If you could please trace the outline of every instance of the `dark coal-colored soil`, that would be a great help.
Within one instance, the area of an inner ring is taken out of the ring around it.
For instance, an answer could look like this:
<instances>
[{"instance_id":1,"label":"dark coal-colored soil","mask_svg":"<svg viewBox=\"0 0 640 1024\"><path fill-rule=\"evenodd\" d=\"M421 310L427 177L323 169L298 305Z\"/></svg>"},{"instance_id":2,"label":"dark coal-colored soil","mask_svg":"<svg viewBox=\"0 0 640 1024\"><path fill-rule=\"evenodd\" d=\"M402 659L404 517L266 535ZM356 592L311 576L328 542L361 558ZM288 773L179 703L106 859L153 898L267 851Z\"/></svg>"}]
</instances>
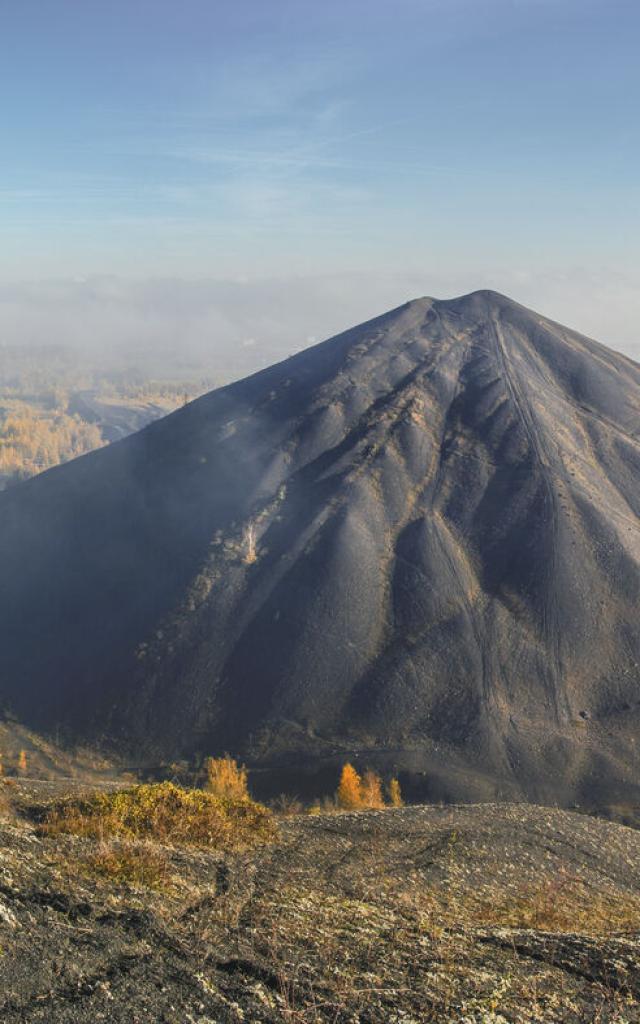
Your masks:
<instances>
[{"instance_id":1,"label":"dark coal-colored soil","mask_svg":"<svg viewBox=\"0 0 640 1024\"><path fill-rule=\"evenodd\" d=\"M0 1019L6 1024L223 1024L242 1021L308 1024L408 1024L412 1022L631 1024L640 1021L640 832L560 811L520 805L448 807L425 807L284 820L276 843L250 852L223 855L184 849L166 849L172 871L160 891L117 884L87 872L87 857L96 843L70 837L43 837L26 823L0 826Z\"/></svg>"},{"instance_id":2,"label":"dark coal-colored soil","mask_svg":"<svg viewBox=\"0 0 640 1024\"><path fill-rule=\"evenodd\" d=\"M451 301L420 299L229 387L218 390L122 442L49 472L0 496L0 677L3 703L28 725L92 743L102 740L145 761L232 750L264 770L264 787L326 790L345 757L400 773L407 791L455 799L517 796L569 804L638 803L640 772L640 570L640 369L635 363L494 293L481 292Z\"/></svg>"}]
</instances>

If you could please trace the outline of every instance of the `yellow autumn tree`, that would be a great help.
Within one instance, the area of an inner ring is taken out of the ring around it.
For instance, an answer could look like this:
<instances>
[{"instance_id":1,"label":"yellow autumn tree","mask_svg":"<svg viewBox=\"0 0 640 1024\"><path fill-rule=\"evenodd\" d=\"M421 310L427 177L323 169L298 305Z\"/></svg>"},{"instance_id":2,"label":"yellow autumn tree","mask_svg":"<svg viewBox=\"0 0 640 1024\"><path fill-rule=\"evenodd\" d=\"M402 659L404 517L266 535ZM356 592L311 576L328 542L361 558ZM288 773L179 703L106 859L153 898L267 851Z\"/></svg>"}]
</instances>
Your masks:
<instances>
[{"instance_id":1,"label":"yellow autumn tree","mask_svg":"<svg viewBox=\"0 0 640 1024\"><path fill-rule=\"evenodd\" d=\"M361 806L371 809L378 809L383 808L385 804L382 789L382 781L379 775L373 770L367 770L362 777L360 788L361 796Z\"/></svg>"},{"instance_id":2,"label":"yellow autumn tree","mask_svg":"<svg viewBox=\"0 0 640 1024\"><path fill-rule=\"evenodd\" d=\"M393 807L402 807L404 803L401 792L400 784L397 778L392 778L389 783L389 796L390 802Z\"/></svg>"},{"instance_id":3,"label":"yellow autumn tree","mask_svg":"<svg viewBox=\"0 0 640 1024\"><path fill-rule=\"evenodd\" d=\"M19 753L18 764L18 769L22 772L27 772L27 757L26 752L23 748Z\"/></svg>"},{"instance_id":4,"label":"yellow autumn tree","mask_svg":"<svg viewBox=\"0 0 640 1024\"><path fill-rule=\"evenodd\" d=\"M336 801L339 807L346 810L354 810L362 807L361 778L353 766L349 762L343 766L339 784L336 794Z\"/></svg>"},{"instance_id":5,"label":"yellow autumn tree","mask_svg":"<svg viewBox=\"0 0 640 1024\"><path fill-rule=\"evenodd\" d=\"M206 764L207 780L206 789L216 796L227 799L240 800L249 798L248 785L248 773L245 766L239 766L236 760L232 759L229 755L219 758L207 757Z\"/></svg>"}]
</instances>

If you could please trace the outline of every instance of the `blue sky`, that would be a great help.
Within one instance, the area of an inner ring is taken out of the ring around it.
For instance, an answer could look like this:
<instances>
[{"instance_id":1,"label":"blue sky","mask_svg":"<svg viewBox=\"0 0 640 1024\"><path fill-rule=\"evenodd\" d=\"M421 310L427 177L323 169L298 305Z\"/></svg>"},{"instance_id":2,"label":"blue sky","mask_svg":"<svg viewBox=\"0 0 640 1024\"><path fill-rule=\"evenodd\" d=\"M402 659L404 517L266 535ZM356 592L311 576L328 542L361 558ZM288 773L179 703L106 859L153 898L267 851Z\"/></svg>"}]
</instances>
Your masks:
<instances>
[{"instance_id":1,"label":"blue sky","mask_svg":"<svg viewBox=\"0 0 640 1024\"><path fill-rule=\"evenodd\" d=\"M447 294L492 286L615 344L633 346L640 317L639 61L640 4L614 0L233 0L0 0L0 286L27 281L115 276L124 284L142 279L282 282L327 284L336 306L325 327L338 329L341 317L379 313L377 304L422 293ZM326 330L321 316L315 316L312 333Z\"/></svg>"}]
</instances>

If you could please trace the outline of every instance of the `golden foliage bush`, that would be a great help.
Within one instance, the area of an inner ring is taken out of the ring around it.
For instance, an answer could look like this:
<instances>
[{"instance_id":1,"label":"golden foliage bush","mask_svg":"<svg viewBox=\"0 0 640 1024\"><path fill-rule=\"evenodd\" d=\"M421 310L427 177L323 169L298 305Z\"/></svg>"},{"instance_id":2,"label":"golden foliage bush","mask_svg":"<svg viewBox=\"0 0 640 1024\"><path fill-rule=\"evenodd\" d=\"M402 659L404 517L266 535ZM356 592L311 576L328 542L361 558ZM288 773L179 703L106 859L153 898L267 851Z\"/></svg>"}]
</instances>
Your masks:
<instances>
[{"instance_id":1,"label":"golden foliage bush","mask_svg":"<svg viewBox=\"0 0 640 1024\"><path fill-rule=\"evenodd\" d=\"M125 839L152 839L161 842L229 848L267 842L275 836L275 827L272 814L268 809L246 797L238 799L224 798L199 790L184 789L170 782L144 784L109 793L95 793L87 796L66 798L51 804L43 822L43 829L50 833L64 832L95 838L119 837Z\"/></svg>"},{"instance_id":2,"label":"golden foliage bush","mask_svg":"<svg viewBox=\"0 0 640 1024\"><path fill-rule=\"evenodd\" d=\"M207 779L206 790L219 798L241 800L249 798L248 787L248 773L246 767L238 765L236 761L227 755L220 758L207 757L206 764Z\"/></svg>"}]
</instances>

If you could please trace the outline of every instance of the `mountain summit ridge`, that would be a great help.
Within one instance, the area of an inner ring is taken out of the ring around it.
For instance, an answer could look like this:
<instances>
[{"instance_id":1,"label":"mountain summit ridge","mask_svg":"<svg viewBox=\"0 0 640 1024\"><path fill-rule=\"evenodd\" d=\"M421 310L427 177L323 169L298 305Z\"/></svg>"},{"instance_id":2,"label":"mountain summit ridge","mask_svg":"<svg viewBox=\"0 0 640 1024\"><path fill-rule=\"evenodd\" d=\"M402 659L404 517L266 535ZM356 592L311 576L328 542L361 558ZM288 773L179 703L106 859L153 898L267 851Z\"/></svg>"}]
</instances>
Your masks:
<instances>
[{"instance_id":1,"label":"mountain summit ridge","mask_svg":"<svg viewBox=\"0 0 640 1024\"><path fill-rule=\"evenodd\" d=\"M636 611L640 588L640 366L490 290L445 300L422 297L200 399L119 443L48 472L0 496L0 677L6 706L31 725L136 751L148 760L230 749L275 772L289 763L312 773L348 755L403 772L417 791L464 798L504 793L565 802L608 799L613 792L638 797L636 738L640 721L640 634Z\"/></svg>"}]
</instances>

